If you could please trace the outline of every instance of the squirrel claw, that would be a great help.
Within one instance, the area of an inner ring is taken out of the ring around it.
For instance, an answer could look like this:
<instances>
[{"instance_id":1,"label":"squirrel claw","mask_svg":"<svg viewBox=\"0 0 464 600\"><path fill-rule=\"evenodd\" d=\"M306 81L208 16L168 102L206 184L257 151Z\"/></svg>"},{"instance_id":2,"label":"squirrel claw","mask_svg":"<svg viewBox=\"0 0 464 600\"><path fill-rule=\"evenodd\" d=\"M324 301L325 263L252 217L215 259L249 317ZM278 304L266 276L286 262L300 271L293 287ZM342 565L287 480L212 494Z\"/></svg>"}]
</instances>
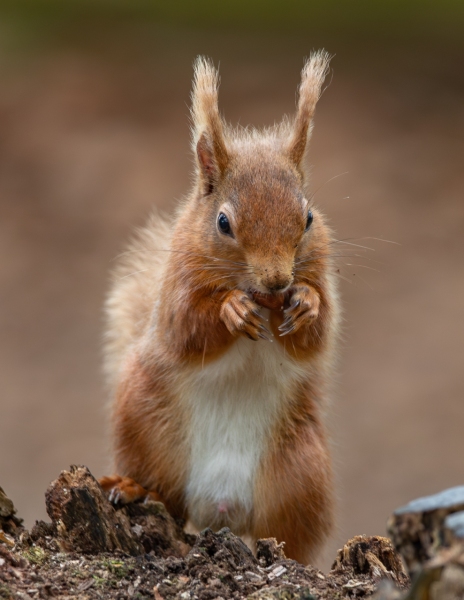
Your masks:
<instances>
[{"instance_id":1,"label":"squirrel claw","mask_svg":"<svg viewBox=\"0 0 464 600\"><path fill-rule=\"evenodd\" d=\"M249 333L245 331L245 335L251 340L253 341L257 341L257 339L256 339ZM259 337L259 334L258 335Z\"/></svg>"},{"instance_id":2,"label":"squirrel claw","mask_svg":"<svg viewBox=\"0 0 464 600\"><path fill-rule=\"evenodd\" d=\"M293 302L285 312L289 312L295 310L299 306L301 301L299 300L297 300Z\"/></svg>"},{"instance_id":3,"label":"squirrel claw","mask_svg":"<svg viewBox=\"0 0 464 600\"><path fill-rule=\"evenodd\" d=\"M266 326L261 323L259 326L259 330L266 335L270 337L272 337L272 334Z\"/></svg>"},{"instance_id":4,"label":"squirrel claw","mask_svg":"<svg viewBox=\"0 0 464 600\"><path fill-rule=\"evenodd\" d=\"M280 328L279 326L279 331L281 331L281 332L278 337L282 337L291 333L295 330L295 325L292 325L284 329L282 329L282 325Z\"/></svg>"},{"instance_id":5,"label":"squirrel claw","mask_svg":"<svg viewBox=\"0 0 464 600\"><path fill-rule=\"evenodd\" d=\"M112 488L108 496L108 498L109 502L115 505L117 505L121 497L121 492L118 487L113 487L115 488Z\"/></svg>"},{"instance_id":6,"label":"squirrel claw","mask_svg":"<svg viewBox=\"0 0 464 600\"><path fill-rule=\"evenodd\" d=\"M259 326L258 337L264 340L268 341L272 343L272 334L268 329L268 328L261 323Z\"/></svg>"},{"instance_id":7,"label":"squirrel claw","mask_svg":"<svg viewBox=\"0 0 464 600\"><path fill-rule=\"evenodd\" d=\"M259 331L258 336L259 338L272 343L274 341L269 337L267 336L260 332Z\"/></svg>"},{"instance_id":8,"label":"squirrel claw","mask_svg":"<svg viewBox=\"0 0 464 600\"><path fill-rule=\"evenodd\" d=\"M278 328L281 331L285 330L291 322L292 321L292 317L291 316L287 316L286 318Z\"/></svg>"}]
</instances>

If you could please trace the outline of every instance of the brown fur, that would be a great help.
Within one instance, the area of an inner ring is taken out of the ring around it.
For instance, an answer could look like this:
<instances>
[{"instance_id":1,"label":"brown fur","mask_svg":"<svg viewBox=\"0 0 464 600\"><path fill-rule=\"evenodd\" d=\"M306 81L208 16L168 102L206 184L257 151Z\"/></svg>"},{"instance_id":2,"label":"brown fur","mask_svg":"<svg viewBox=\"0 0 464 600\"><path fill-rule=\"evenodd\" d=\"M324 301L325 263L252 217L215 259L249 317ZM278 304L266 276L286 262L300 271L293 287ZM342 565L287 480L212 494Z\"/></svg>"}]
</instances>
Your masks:
<instances>
[{"instance_id":1,"label":"brown fur","mask_svg":"<svg viewBox=\"0 0 464 600\"><path fill-rule=\"evenodd\" d=\"M189 456L189 411L176 395L176 384L187 372L215 362L229 350L241 334L254 340L271 335L262 320L261 306L271 308L268 326L276 341L306 375L288 391L279 421L266 445L256 476L253 514L249 515L251 537L273 536L286 541L286 554L301 561L309 561L332 527L332 487L330 462L321 412L332 362L338 322L338 306L330 254L330 235L320 212L304 198L307 179L305 160L315 107L328 66L328 55L321 51L312 56L303 70L296 118L266 131L232 130L219 116L217 101L218 75L212 65L203 59L197 60L192 100L193 146L197 160L195 185L171 226L156 216L140 234L118 266L107 306L109 320L106 359L106 371L115 389L113 424L117 472L131 479L105 478L102 482L107 490L118 486L127 502L149 490L164 501L173 514L188 518L185 496ZM219 212L227 215L234 237L219 232L217 221ZM304 233L309 206L314 219L308 233Z\"/></svg>"}]
</instances>

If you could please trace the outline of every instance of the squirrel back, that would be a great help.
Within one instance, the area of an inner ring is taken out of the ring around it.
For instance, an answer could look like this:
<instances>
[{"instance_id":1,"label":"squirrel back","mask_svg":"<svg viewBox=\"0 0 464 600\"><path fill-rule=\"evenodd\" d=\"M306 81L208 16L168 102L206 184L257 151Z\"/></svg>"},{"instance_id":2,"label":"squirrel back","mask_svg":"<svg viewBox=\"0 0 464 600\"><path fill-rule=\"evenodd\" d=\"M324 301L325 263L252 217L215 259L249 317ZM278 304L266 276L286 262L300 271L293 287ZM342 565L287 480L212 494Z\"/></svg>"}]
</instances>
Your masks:
<instances>
[{"instance_id":1,"label":"squirrel back","mask_svg":"<svg viewBox=\"0 0 464 600\"><path fill-rule=\"evenodd\" d=\"M106 326L104 342L104 372L111 389L116 385L122 363L134 344L142 337L149 325L158 298L172 233L172 227L168 218L154 211L144 227L138 229L126 250L118 258L118 263L112 274L111 292L108 296L105 304Z\"/></svg>"}]
</instances>

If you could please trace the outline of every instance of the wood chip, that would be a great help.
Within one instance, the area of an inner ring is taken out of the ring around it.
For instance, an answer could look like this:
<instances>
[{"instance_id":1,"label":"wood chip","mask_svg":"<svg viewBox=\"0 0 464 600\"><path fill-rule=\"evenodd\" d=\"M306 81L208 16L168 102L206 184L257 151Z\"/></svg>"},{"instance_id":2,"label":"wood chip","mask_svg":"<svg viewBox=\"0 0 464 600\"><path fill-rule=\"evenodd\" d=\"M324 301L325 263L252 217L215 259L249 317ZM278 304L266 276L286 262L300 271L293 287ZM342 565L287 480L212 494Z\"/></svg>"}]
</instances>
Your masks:
<instances>
[{"instance_id":1,"label":"wood chip","mask_svg":"<svg viewBox=\"0 0 464 600\"><path fill-rule=\"evenodd\" d=\"M345 589L353 589L364 586L365 584L364 582L360 581L353 580L349 580L347 583L342 586Z\"/></svg>"},{"instance_id":2,"label":"wood chip","mask_svg":"<svg viewBox=\"0 0 464 600\"><path fill-rule=\"evenodd\" d=\"M280 565L279 566L275 568L269 573L268 577L271 581L272 580L284 574L287 570L286 568Z\"/></svg>"}]
</instances>

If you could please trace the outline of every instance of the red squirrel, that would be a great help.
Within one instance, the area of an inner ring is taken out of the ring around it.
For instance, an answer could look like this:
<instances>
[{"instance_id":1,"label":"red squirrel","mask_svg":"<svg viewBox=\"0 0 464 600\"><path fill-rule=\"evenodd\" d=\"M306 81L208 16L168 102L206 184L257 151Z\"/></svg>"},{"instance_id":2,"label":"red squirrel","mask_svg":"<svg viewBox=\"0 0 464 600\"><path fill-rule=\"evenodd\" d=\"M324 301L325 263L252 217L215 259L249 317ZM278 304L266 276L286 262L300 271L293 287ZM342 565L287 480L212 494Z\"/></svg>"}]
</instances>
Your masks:
<instances>
[{"instance_id":1,"label":"red squirrel","mask_svg":"<svg viewBox=\"0 0 464 600\"><path fill-rule=\"evenodd\" d=\"M285 542L285 555L306 564L312 560L333 526L333 482L324 416L339 322L338 298L331 256L331 234L308 192L307 152L315 109L330 60L325 50L313 53L303 68L296 116L261 131L250 128L232 129L221 117L218 108L218 74L211 62L201 57L196 60L192 96L193 144L196 166L193 188L170 223L156 214L139 233L117 266L107 303L106 370L114 388L112 423L117 475L100 479L112 502L128 502L149 496L164 503L170 514L190 521L196 529L225 527L253 541L270 536Z\"/></svg>"}]
</instances>

